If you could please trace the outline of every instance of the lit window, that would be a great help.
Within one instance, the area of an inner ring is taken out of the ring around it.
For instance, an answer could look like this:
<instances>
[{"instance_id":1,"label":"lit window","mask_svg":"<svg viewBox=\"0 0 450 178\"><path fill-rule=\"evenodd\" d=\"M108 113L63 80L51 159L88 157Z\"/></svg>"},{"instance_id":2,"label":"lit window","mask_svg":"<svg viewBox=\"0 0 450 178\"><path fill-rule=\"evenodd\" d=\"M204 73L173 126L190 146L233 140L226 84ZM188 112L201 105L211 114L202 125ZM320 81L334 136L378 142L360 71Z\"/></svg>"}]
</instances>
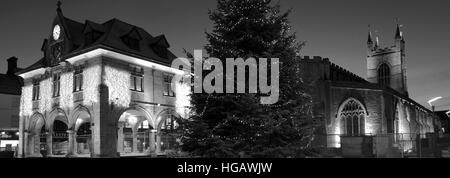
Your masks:
<instances>
[{"instance_id":1,"label":"lit window","mask_svg":"<svg viewBox=\"0 0 450 178\"><path fill-rule=\"evenodd\" d=\"M143 68L139 67L133 67L131 74L130 85L131 85L130 88L132 91L143 92L144 90L143 83L143 79L144 75Z\"/></svg>"},{"instance_id":2,"label":"lit window","mask_svg":"<svg viewBox=\"0 0 450 178\"><path fill-rule=\"evenodd\" d=\"M38 81L37 81L33 83L33 95L32 100L35 101L40 99L40 86Z\"/></svg>"},{"instance_id":3,"label":"lit window","mask_svg":"<svg viewBox=\"0 0 450 178\"><path fill-rule=\"evenodd\" d=\"M60 95L60 74L54 74L53 77L53 97L59 97Z\"/></svg>"},{"instance_id":4,"label":"lit window","mask_svg":"<svg viewBox=\"0 0 450 178\"><path fill-rule=\"evenodd\" d=\"M346 103L345 104L341 112L340 116L344 124L344 126L345 134L351 136L357 136L361 135L365 133L364 129L365 121L365 111L362 105L358 102L354 100L351 100Z\"/></svg>"},{"instance_id":5,"label":"lit window","mask_svg":"<svg viewBox=\"0 0 450 178\"><path fill-rule=\"evenodd\" d=\"M167 117L167 119L165 119L161 126L161 130L166 131L172 131L178 129L179 126L175 119L175 117L171 114L170 113Z\"/></svg>"},{"instance_id":6,"label":"lit window","mask_svg":"<svg viewBox=\"0 0 450 178\"><path fill-rule=\"evenodd\" d=\"M83 79L83 71L81 67L79 67L75 69L74 78L74 82L73 86L74 88L74 92L82 91Z\"/></svg>"},{"instance_id":7,"label":"lit window","mask_svg":"<svg viewBox=\"0 0 450 178\"><path fill-rule=\"evenodd\" d=\"M164 74L163 79L164 80L163 83L163 95L166 96L175 97L175 94L172 89L172 80L173 76L168 74Z\"/></svg>"}]
</instances>

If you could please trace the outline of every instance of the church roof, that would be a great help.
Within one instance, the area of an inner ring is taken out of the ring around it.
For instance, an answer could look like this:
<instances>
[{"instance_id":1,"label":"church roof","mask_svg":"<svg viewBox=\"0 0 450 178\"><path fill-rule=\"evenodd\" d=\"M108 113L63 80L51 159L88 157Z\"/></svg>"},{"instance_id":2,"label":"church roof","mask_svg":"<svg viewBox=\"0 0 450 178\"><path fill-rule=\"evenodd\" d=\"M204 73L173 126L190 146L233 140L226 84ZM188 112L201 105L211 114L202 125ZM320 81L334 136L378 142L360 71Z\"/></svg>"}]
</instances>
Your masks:
<instances>
[{"instance_id":1,"label":"church roof","mask_svg":"<svg viewBox=\"0 0 450 178\"><path fill-rule=\"evenodd\" d=\"M62 60L100 48L106 49L145 60L169 66L176 57L172 52L168 50L170 46L165 36L161 35L154 37L145 30L139 27L114 18L103 23L98 23L87 20L83 23L73 20L63 16L61 11L58 11L57 17L63 27L67 41L69 41L71 48L64 54L62 54ZM48 52L45 57L42 58L30 66L16 73L20 74L40 68L50 66ZM93 41L86 40L87 33L95 31L98 35ZM138 40L137 47L126 43L125 37ZM43 50L44 52L48 44L49 43L44 42Z\"/></svg>"}]
</instances>

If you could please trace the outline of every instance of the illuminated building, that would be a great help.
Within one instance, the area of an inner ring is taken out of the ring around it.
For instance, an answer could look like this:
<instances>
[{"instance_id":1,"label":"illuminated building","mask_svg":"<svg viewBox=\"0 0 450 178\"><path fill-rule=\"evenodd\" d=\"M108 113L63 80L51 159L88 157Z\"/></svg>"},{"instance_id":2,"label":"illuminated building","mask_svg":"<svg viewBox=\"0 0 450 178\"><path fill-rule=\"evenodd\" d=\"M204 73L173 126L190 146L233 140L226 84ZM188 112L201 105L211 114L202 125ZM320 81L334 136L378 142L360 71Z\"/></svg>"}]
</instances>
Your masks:
<instances>
[{"instance_id":1,"label":"illuminated building","mask_svg":"<svg viewBox=\"0 0 450 178\"><path fill-rule=\"evenodd\" d=\"M169 67L175 56L168 50L169 45L164 35L156 36L151 35L141 28L115 19L102 23L97 23L87 20L83 23L72 20L64 16L59 3L49 36L45 39L41 49L44 57L18 73L24 80L20 109L20 144L19 157L67 156L116 157L130 155L146 155L163 154L170 150L175 150L178 143L177 137L178 131L177 119L182 119L186 114L189 103L189 96L175 96L171 82L172 77L183 72ZM188 95L188 92L179 92L178 95ZM179 90L183 86L176 84L175 88Z\"/></svg>"},{"instance_id":2,"label":"illuminated building","mask_svg":"<svg viewBox=\"0 0 450 178\"><path fill-rule=\"evenodd\" d=\"M415 150L416 145L415 141L418 134L425 138L426 133L434 133L436 125L433 112L408 97L406 67L405 40L399 26L397 26L395 37L395 45L387 48L380 48L377 37L375 43L370 32L367 43L367 80L331 62L326 58L306 56L302 58L303 68L303 79L310 82L314 82L313 100L315 104L313 110L315 117L321 118L322 126L317 132L315 144L327 147L341 147L341 136L373 136L386 138L386 149L396 149L403 151ZM379 154L383 151L377 150Z\"/></svg>"}]
</instances>

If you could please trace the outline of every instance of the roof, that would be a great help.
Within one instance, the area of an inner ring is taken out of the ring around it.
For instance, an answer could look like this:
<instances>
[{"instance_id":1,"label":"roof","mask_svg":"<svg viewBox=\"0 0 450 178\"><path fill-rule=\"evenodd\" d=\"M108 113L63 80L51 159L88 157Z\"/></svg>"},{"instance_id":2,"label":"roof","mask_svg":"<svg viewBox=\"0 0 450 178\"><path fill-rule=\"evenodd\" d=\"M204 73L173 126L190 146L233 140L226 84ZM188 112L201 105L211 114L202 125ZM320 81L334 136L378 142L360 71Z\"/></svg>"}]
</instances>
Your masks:
<instances>
[{"instance_id":1,"label":"roof","mask_svg":"<svg viewBox=\"0 0 450 178\"><path fill-rule=\"evenodd\" d=\"M21 89L23 85L23 80L21 77L14 75L0 74L0 94L20 95L21 95Z\"/></svg>"},{"instance_id":2,"label":"roof","mask_svg":"<svg viewBox=\"0 0 450 178\"><path fill-rule=\"evenodd\" d=\"M63 60L99 48L103 48L149 61L165 65L170 67L172 60L177 57L172 52L168 50L170 46L165 36L161 35L155 37L149 34L146 30L114 18L101 24L87 20L83 23L64 17L62 14L58 14L57 18L64 19L60 21L66 33L66 41L70 41L72 48L68 53L62 55ZM43 67L49 67L49 57L47 56L42 58L30 66L18 72L17 74L21 74L27 72ZM126 44L122 38L126 36L133 37L138 36L139 38L138 50L134 49ZM100 36L90 43L86 42L85 37L91 31L99 32ZM48 43L44 43L44 45L48 45Z\"/></svg>"}]
</instances>

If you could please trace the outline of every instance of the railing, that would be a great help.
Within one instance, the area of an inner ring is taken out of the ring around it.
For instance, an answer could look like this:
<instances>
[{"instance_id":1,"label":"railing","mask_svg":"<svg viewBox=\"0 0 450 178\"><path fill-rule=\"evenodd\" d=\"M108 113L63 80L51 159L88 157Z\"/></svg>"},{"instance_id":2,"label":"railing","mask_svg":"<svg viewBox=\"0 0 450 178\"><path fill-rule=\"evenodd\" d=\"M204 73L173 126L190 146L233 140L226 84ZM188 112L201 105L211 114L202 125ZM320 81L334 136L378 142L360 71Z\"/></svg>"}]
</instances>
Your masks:
<instances>
[{"instance_id":1,"label":"railing","mask_svg":"<svg viewBox=\"0 0 450 178\"><path fill-rule=\"evenodd\" d=\"M402 158L411 157L439 157L438 148L446 146L450 148L450 135L446 136L432 133L425 134L409 133L398 133L396 134L371 134L351 136L352 135L332 134L315 136L316 144L311 145L314 148L323 147L326 142L327 151L332 151L336 153L335 157L340 157L344 156L343 153L348 153L348 150L342 150L345 149L353 149L352 151L363 149L365 150L359 150L360 153L369 151L370 149L374 157L404 157ZM361 147L361 143L366 146ZM343 138L345 142L342 142ZM343 148L343 144L345 144Z\"/></svg>"}]
</instances>

